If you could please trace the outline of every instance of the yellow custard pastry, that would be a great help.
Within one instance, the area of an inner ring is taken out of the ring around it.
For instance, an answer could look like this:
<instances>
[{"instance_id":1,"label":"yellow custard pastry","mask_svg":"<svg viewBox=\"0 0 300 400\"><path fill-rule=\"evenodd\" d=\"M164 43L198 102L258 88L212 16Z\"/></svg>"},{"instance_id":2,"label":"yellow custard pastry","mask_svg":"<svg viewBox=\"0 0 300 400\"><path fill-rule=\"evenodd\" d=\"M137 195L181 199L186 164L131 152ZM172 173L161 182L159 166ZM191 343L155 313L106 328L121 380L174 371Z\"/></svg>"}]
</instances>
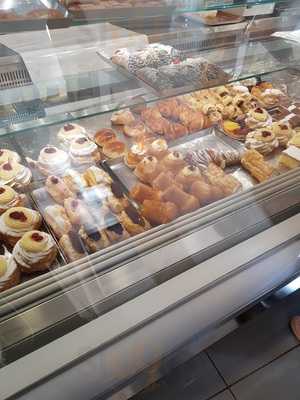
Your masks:
<instances>
[{"instance_id":1,"label":"yellow custard pastry","mask_svg":"<svg viewBox=\"0 0 300 400\"><path fill-rule=\"evenodd\" d=\"M26 200L26 199L25 195L21 195L16 192L15 190L10 187L6 185L1 185L0 188L0 215L4 213L7 209L18 206L23 206Z\"/></svg>"},{"instance_id":2,"label":"yellow custard pastry","mask_svg":"<svg viewBox=\"0 0 300 400\"><path fill-rule=\"evenodd\" d=\"M31 180L32 176L31 171L26 167L22 165L15 161L8 161L0 165L0 185L8 185L12 187L23 187L29 184Z\"/></svg>"},{"instance_id":3,"label":"yellow custard pastry","mask_svg":"<svg viewBox=\"0 0 300 400\"><path fill-rule=\"evenodd\" d=\"M0 165L7 162L8 161L15 162L19 163L21 161L20 157L16 152L6 149L0 149Z\"/></svg>"},{"instance_id":4,"label":"yellow custard pastry","mask_svg":"<svg viewBox=\"0 0 300 400\"><path fill-rule=\"evenodd\" d=\"M3 250L5 250L4 255L0 255L0 292L2 292L16 285L20 282L20 272L15 261L14 260L11 254L11 253L8 252L6 248Z\"/></svg>"}]
</instances>

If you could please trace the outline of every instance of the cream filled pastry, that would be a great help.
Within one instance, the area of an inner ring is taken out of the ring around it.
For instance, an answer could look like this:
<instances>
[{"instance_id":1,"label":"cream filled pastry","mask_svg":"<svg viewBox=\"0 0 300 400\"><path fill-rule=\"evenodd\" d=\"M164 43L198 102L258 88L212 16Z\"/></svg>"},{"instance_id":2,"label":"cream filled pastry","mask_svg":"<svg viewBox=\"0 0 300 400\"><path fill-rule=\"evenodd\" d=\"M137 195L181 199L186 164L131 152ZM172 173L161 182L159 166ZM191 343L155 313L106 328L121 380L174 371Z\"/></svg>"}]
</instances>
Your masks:
<instances>
[{"instance_id":1,"label":"cream filled pastry","mask_svg":"<svg viewBox=\"0 0 300 400\"><path fill-rule=\"evenodd\" d=\"M260 153L264 155L270 154L275 149L279 146L279 144L276 136L272 131L271 129L263 128L262 129L258 129L247 134L245 144L247 148L256 150Z\"/></svg>"},{"instance_id":2,"label":"cream filled pastry","mask_svg":"<svg viewBox=\"0 0 300 400\"><path fill-rule=\"evenodd\" d=\"M8 161L20 163L21 159L19 155L15 152L7 149L0 149L0 165L7 162Z\"/></svg>"},{"instance_id":3,"label":"cream filled pastry","mask_svg":"<svg viewBox=\"0 0 300 400\"><path fill-rule=\"evenodd\" d=\"M289 122L280 121L272 124L271 128L273 132L277 138L280 146L285 147L286 147L289 141L293 136L295 132L292 128Z\"/></svg>"},{"instance_id":4,"label":"cream filled pastry","mask_svg":"<svg viewBox=\"0 0 300 400\"><path fill-rule=\"evenodd\" d=\"M125 164L130 168L135 168L140 161L146 156L147 150L147 144L146 146L144 142L140 142L133 144L130 148L125 151L124 160Z\"/></svg>"},{"instance_id":5,"label":"cream filled pastry","mask_svg":"<svg viewBox=\"0 0 300 400\"><path fill-rule=\"evenodd\" d=\"M69 168L65 173L63 177L64 182L70 190L74 193L78 193L83 191L88 185L83 175L82 175L77 171L73 169Z\"/></svg>"},{"instance_id":6,"label":"cream filled pastry","mask_svg":"<svg viewBox=\"0 0 300 400\"><path fill-rule=\"evenodd\" d=\"M73 140L70 146L70 155L73 162L77 164L87 164L99 161L100 159L100 153L98 152L98 148L96 144L87 138L83 137L80 137L79 139Z\"/></svg>"},{"instance_id":7,"label":"cream filled pastry","mask_svg":"<svg viewBox=\"0 0 300 400\"><path fill-rule=\"evenodd\" d=\"M4 213L7 210L13 207L24 206L26 202L26 196L22 194L18 194L14 189L10 187L5 185L1 185L0 188L0 215Z\"/></svg>"},{"instance_id":8,"label":"cream filled pastry","mask_svg":"<svg viewBox=\"0 0 300 400\"><path fill-rule=\"evenodd\" d=\"M22 272L28 274L36 272L41 272L47 270L53 263L57 255L57 248L55 243L52 237L48 234L44 232L33 230L25 233L15 246L13 251L13 255L14 259Z\"/></svg>"},{"instance_id":9,"label":"cream filled pastry","mask_svg":"<svg viewBox=\"0 0 300 400\"><path fill-rule=\"evenodd\" d=\"M10 288L15 286L20 283L20 271L15 261L12 256L4 246L2 246L1 249L2 250L0 256L0 292L2 292Z\"/></svg>"},{"instance_id":10,"label":"cream filled pastry","mask_svg":"<svg viewBox=\"0 0 300 400\"><path fill-rule=\"evenodd\" d=\"M59 130L57 137L58 136L59 141L66 147L64 148L68 148L72 141L78 138L83 137L87 134L85 128L77 124L71 123L69 123L65 125Z\"/></svg>"},{"instance_id":11,"label":"cream filled pastry","mask_svg":"<svg viewBox=\"0 0 300 400\"><path fill-rule=\"evenodd\" d=\"M85 180L90 187L100 184L104 184L108 185L112 183L112 180L108 173L104 171L104 170L100 168L95 166L91 166L84 172L83 176Z\"/></svg>"},{"instance_id":12,"label":"cream filled pastry","mask_svg":"<svg viewBox=\"0 0 300 400\"><path fill-rule=\"evenodd\" d=\"M0 165L0 185L6 185L17 188L22 188L28 185L32 178L32 174L30 170L26 167L22 165L15 161L8 161Z\"/></svg>"},{"instance_id":13,"label":"cream filled pastry","mask_svg":"<svg viewBox=\"0 0 300 400\"><path fill-rule=\"evenodd\" d=\"M59 177L54 175L50 175L47 179L45 183L45 187L50 196L58 203L62 205L65 199L73 196L73 192L71 192L71 191L65 183L62 178Z\"/></svg>"},{"instance_id":14,"label":"cream filled pastry","mask_svg":"<svg viewBox=\"0 0 300 400\"><path fill-rule=\"evenodd\" d=\"M258 107L254 109L249 111L246 118L245 122L248 127L252 129L261 128L269 125L273 122L271 117L265 109Z\"/></svg>"},{"instance_id":15,"label":"cream filled pastry","mask_svg":"<svg viewBox=\"0 0 300 400\"><path fill-rule=\"evenodd\" d=\"M29 158L27 158L28 163L33 166L36 166L42 174L46 176L51 175L62 175L70 166L70 160L68 155L65 151L61 150L54 146L48 145L41 150L37 162L36 162Z\"/></svg>"},{"instance_id":16,"label":"cream filled pastry","mask_svg":"<svg viewBox=\"0 0 300 400\"><path fill-rule=\"evenodd\" d=\"M37 229L41 226L42 220L40 214L36 211L23 207L13 207L2 214L0 218L0 239L11 249L23 235L25 233L31 230Z\"/></svg>"}]
</instances>

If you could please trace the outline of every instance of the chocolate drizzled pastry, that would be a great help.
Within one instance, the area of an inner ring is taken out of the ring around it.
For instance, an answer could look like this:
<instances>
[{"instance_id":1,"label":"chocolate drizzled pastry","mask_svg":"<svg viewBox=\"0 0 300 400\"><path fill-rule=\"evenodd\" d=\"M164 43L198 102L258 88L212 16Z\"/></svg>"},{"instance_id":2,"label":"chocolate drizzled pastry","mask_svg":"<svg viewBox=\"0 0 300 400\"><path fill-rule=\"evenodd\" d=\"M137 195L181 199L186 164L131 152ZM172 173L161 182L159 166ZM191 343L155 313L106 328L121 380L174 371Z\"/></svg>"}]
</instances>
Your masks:
<instances>
[{"instance_id":1,"label":"chocolate drizzled pastry","mask_svg":"<svg viewBox=\"0 0 300 400\"><path fill-rule=\"evenodd\" d=\"M82 242L80 237L77 232L73 231L70 231L68 234L70 240L73 247L76 252L80 254L84 254L85 252L85 248Z\"/></svg>"},{"instance_id":2,"label":"chocolate drizzled pastry","mask_svg":"<svg viewBox=\"0 0 300 400\"><path fill-rule=\"evenodd\" d=\"M128 205L125 209L125 211L128 216L132 221L134 223L143 227L145 226L145 222L144 220L137 211L132 205Z\"/></svg>"}]
</instances>

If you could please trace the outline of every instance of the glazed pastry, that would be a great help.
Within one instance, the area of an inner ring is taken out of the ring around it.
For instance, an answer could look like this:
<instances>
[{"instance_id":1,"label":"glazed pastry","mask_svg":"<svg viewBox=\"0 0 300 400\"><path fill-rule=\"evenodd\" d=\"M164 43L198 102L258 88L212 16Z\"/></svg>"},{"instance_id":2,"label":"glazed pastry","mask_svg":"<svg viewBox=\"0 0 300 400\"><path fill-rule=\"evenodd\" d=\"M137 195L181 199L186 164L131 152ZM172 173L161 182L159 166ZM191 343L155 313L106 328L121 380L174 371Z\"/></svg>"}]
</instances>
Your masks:
<instances>
[{"instance_id":1,"label":"glazed pastry","mask_svg":"<svg viewBox=\"0 0 300 400\"><path fill-rule=\"evenodd\" d=\"M174 176L171 171L162 171L155 179L152 183L152 185L154 189L163 191L167 189L170 186L174 184L177 184L178 186L178 182L175 182ZM179 185L180 187L182 186L180 185Z\"/></svg>"},{"instance_id":2,"label":"glazed pastry","mask_svg":"<svg viewBox=\"0 0 300 400\"><path fill-rule=\"evenodd\" d=\"M169 170L174 174L177 174L186 164L186 163L183 156L180 152L176 151L171 151L162 161L162 163L165 168Z\"/></svg>"},{"instance_id":3,"label":"glazed pastry","mask_svg":"<svg viewBox=\"0 0 300 400\"><path fill-rule=\"evenodd\" d=\"M293 136L295 132L290 125L289 122L279 121L281 122L277 122L273 123L271 127L272 131L275 135L281 147L286 147L289 141Z\"/></svg>"},{"instance_id":4,"label":"glazed pastry","mask_svg":"<svg viewBox=\"0 0 300 400\"><path fill-rule=\"evenodd\" d=\"M280 165L286 167L284 168L292 169L300 167L300 148L292 145L282 152L280 156L278 161Z\"/></svg>"},{"instance_id":5,"label":"glazed pastry","mask_svg":"<svg viewBox=\"0 0 300 400\"><path fill-rule=\"evenodd\" d=\"M149 146L147 150L147 152L151 155L155 157L159 160L165 157L168 153L168 146L167 142L163 139L156 139L158 140L154 140Z\"/></svg>"},{"instance_id":6,"label":"glazed pastry","mask_svg":"<svg viewBox=\"0 0 300 400\"><path fill-rule=\"evenodd\" d=\"M105 232L102 230L100 231L98 227L96 225L90 224L86 224L86 223L79 229L79 234L82 240L89 252L93 253L104 248L108 247L110 243L107 237Z\"/></svg>"},{"instance_id":7,"label":"glazed pastry","mask_svg":"<svg viewBox=\"0 0 300 400\"><path fill-rule=\"evenodd\" d=\"M0 185L5 185L19 189L23 189L31 183L32 175L30 169L14 161L8 161L0 165Z\"/></svg>"},{"instance_id":8,"label":"glazed pastry","mask_svg":"<svg viewBox=\"0 0 300 400\"><path fill-rule=\"evenodd\" d=\"M112 124L117 125L128 125L134 122L135 120L135 118L131 111L128 109L124 109L126 110L121 110L113 113L111 120Z\"/></svg>"},{"instance_id":9,"label":"glazed pastry","mask_svg":"<svg viewBox=\"0 0 300 400\"><path fill-rule=\"evenodd\" d=\"M102 149L103 154L109 158L114 159L121 157L124 155L126 148L125 144L123 142L116 140L115 141L111 141L105 144Z\"/></svg>"},{"instance_id":10,"label":"glazed pastry","mask_svg":"<svg viewBox=\"0 0 300 400\"><path fill-rule=\"evenodd\" d=\"M62 204L66 198L74 196L73 195L73 194L65 183L62 178L59 177L54 175L50 175L47 179L45 183L45 187L47 191L50 195L57 203Z\"/></svg>"},{"instance_id":11,"label":"glazed pastry","mask_svg":"<svg viewBox=\"0 0 300 400\"><path fill-rule=\"evenodd\" d=\"M63 206L57 205L50 205L45 208L44 213L44 217L49 226L51 227L57 237L59 238L68 233L72 228L72 226L70 220L69 220L65 210Z\"/></svg>"},{"instance_id":12,"label":"glazed pastry","mask_svg":"<svg viewBox=\"0 0 300 400\"><path fill-rule=\"evenodd\" d=\"M104 171L104 170L100 168L95 166L91 166L83 173L83 177L87 183L88 186L91 187L100 184L105 184L110 185L112 182L112 180L108 173Z\"/></svg>"},{"instance_id":13,"label":"glazed pastry","mask_svg":"<svg viewBox=\"0 0 300 400\"><path fill-rule=\"evenodd\" d=\"M154 226L167 223L175 219L179 215L179 211L177 206L173 203L169 202L161 202L158 200L144 200L142 208L142 215Z\"/></svg>"},{"instance_id":14,"label":"glazed pastry","mask_svg":"<svg viewBox=\"0 0 300 400\"><path fill-rule=\"evenodd\" d=\"M162 194L162 199L167 202L171 202L175 204L179 209L181 214L183 214L191 212L197 209L200 205L198 199L194 196L186 193L177 186L175 185L171 185L170 187L165 190Z\"/></svg>"},{"instance_id":15,"label":"glazed pastry","mask_svg":"<svg viewBox=\"0 0 300 400\"><path fill-rule=\"evenodd\" d=\"M159 120L163 118L157 106L153 106L155 107L148 107L142 111L141 115L141 119L146 123L147 123L147 121L155 120Z\"/></svg>"},{"instance_id":16,"label":"glazed pastry","mask_svg":"<svg viewBox=\"0 0 300 400\"><path fill-rule=\"evenodd\" d=\"M23 235L25 233L32 230L40 228L42 221L40 214L36 211L23 207L13 207L3 213L0 218L0 240L9 248L13 248L17 242Z\"/></svg>"},{"instance_id":17,"label":"glazed pastry","mask_svg":"<svg viewBox=\"0 0 300 400\"><path fill-rule=\"evenodd\" d=\"M67 123L69 124L65 124L59 131L57 135L58 139L65 148L68 149L72 141L78 139L78 138L86 136L86 132L85 128L77 124L71 123Z\"/></svg>"},{"instance_id":18,"label":"glazed pastry","mask_svg":"<svg viewBox=\"0 0 300 400\"><path fill-rule=\"evenodd\" d=\"M0 186L0 215L2 214L9 209L13 207L20 207L25 206L26 202L26 196L22 194L18 194L15 190L8 186L4 185L1 185L3 186Z\"/></svg>"},{"instance_id":19,"label":"glazed pastry","mask_svg":"<svg viewBox=\"0 0 300 400\"><path fill-rule=\"evenodd\" d=\"M15 261L12 256L5 247L1 245L0 250L0 292L7 290L15 286L20 283L21 278L20 271Z\"/></svg>"},{"instance_id":20,"label":"glazed pastry","mask_svg":"<svg viewBox=\"0 0 300 400\"><path fill-rule=\"evenodd\" d=\"M37 162L36 162L29 158L25 158L32 167L37 167L40 172L45 176L52 175L62 175L70 166L70 160L68 155L65 151L61 150L54 146L48 145L41 150Z\"/></svg>"},{"instance_id":21,"label":"glazed pastry","mask_svg":"<svg viewBox=\"0 0 300 400\"><path fill-rule=\"evenodd\" d=\"M66 234L65 234L60 238L59 243L63 250L69 262L77 261L86 255L86 252L85 247L82 240L80 236L77 232L71 230Z\"/></svg>"},{"instance_id":22,"label":"glazed pastry","mask_svg":"<svg viewBox=\"0 0 300 400\"><path fill-rule=\"evenodd\" d=\"M101 147L102 147L107 143L111 141L113 141L117 139L115 132L111 129L102 129L98 131L97 131L94 137L94 141Z\"/></svg>"},{"instance_id":23,"label":"glazed pastry","mask_svg":"<svg viewBox=\"0 0 300 400\"><path fill-rule=\"evenodd\" d=\"M172 123L170 124L169 124L168 128L165 133L165 136L167 140L175 140L181 137L183 137L189 134L189 129L180 123Z\"/></svg>"},{"instance_id":24,"label":"glazed pastry","mask_svg":"<svg viewBox=\"0 0 300 400\"><path fill-rule=\"evenodd\" d=\"M243 155L241 159L241 163L244 168L257 180L261 182L265 181L271 178L274 172L274 168L271 165L264 161L264 157L260 153L253 149L246 151Z\"/></svg>"},{"instance_id":25,"label":"glazed pastry","mask_svg":"<svg viewBox=\"0 0 300 400\"><path fill-rule=\"evenodd\" d=\"M128 205L120 215L120 221L126 230L130 235L135 235L143 232L151 228L151 227L147 220L141 215L138 212L133 206L129 205Z\"/></svg>"},{"instance_id":26,"label":"glazed pastry","mask_svg":"<svg viewBox=\"0 0 300 400\"><path fill-rule=\"evenodd\" d=\"M68 169L65 173L63 177L64 182L71 192L75 193L79 193L83 191L88 185L84 177L80 173L75 170L71 169Z\"/></svg>"},{"instance_id":27,"label":"glazed pastry","mask_svg":"<svg viewBox=\"0 0 300 400\"><path fill-rule=\"evenodd\" d=\"M81 225L85 223L88 224L92 222L92 218L85 206L81 200L72 198L69 198L64 201L64 207L68 218L70 222L74 225Z\"/></svg>"},{"instance_id":28,"label":"glazed pastry","mask_svg":"<svg viewBox=\"0 0 300 400\"><path fill-rule=\"evenodd\" d=\"M139 163L135 169L134 173L142 182L146 183L150 183L157 177L161 170L159 166L158 160L154 157L152 156L148 156L143 158L143 160Z\"/></svg>"},{"instance_id":29,"label":"glazed pastry","mask_svg":"<svg viewBox=\"0 0 300 400\"><path fill-rule=\"evenodd\" d=\"M154 189L149 186L142 183L137 183L132 189L130 192L130 196L136 201L141 204L146 200L155 200L159 201L160 199L160 193L159 191Z\"/></svg>"},{"instance_id":30,"label":"glazed pastry","mask_svg":"<svg viewBox=\"0 0 300 400\"><path fill-rule=\"evenodd\" d=\"M96 144L87 138L85 137L80 137L71 142L70 149L70 156L73 162L78 165L85 164L89 164L100 161L100 153L98 152L98 148Z\"/></svg>"},{"instance_id":31,"label":"glazed pastry","mask_svg":"<svg viewBox=\"0 0 300 400\"><path fill-rule=\"evenodd\" d=\"M175 180L182 186L185 191L189 191L189 190L191 186L195 181L202 180L202 175L199 168L195 166L191 165L187 165L189 166L186 166L176 175Z\"/></svg>"},{"instance_id":32,"label":"glazed pastry","mask_svg":"<svg viewBox=\"0 0 300 400\"><path fill-rule=\"evenodd\" d=\"M140 137L147 134L148 131L144 123L140 121L136 120L138 121L135 121L130 124L124 126L124 134L129 137L136 138Z\"/></svg>"},{"instance_id":33,"label":"glazed pastry","mask_svg":"<svg viewBox=\"0 0 300 400\"><path fill-rule=\"evenodd\" d=\"M246 137L245 146L249 149L253 149L257 150L260 154L266 155L272 153L279 145L279 143L276 136L271 129L265 128L261 128L263 129L258 129L248 133Z\"/></svg>"},{"instance_id":34,"label":"glazed pastry","mask_svg":"<svg viewBox=\"0 0 300 400\"><path fill-rule=\"evenodd\" d=\"M57 256L57 248L55 243L52 237L48 234L44 232L35 230L27 232L23 235L14 248L13 253L13 257L21 271L22 272L28 274L45 271L52 265Z\"/></svg>"},{"instance_id":35,"label":"glazed pastry","mask_svg":"<svg viewBox=\"0 0 300 400\"><path fill-rule=\"evenodd\" d=\"M124 161L125 163L129 168L134 169L141 160L146 156L147 150L147 146L142 142L138 142L131 146L131 148L126 150L124 157Z\"/></svg>"},{"instance_id":36,"label":"glazed pastry","mask_svg":"<svg viewBox=\"0 0 300 400\"><path fill-rule=\"evenodd\" d=\"M2 148L1 150L0 148L0 165L9 161L13 163L15 162L20 164L21 160L20 156L16 152L6 149Z\"/></svg>"},{"instance_id":37,"label":"glazed pastry","mask_svg":"<svg viewBox=\"0 0 300 400\"><path fill-rule=\"evenodd\" d=\"M129 233L127 232L125 228L122 224L116 217L116 216L111 213L105 213L104 220L105 231L108 238L111 243L116 243L124 240L130 237Z\"/></svg>"},{"instance_id":38,"label":"glazed pastry","mask_svg":"<svg viewBox=\"0 0 300 400\"><path fill-rule=\"evenodd\" d=\"M258 107L253 110L250 110L245 121L247 126L251 129L254 129L266 127L272 123L272 119L268 112L262 108Z\"/></svg>"}]
</instances>

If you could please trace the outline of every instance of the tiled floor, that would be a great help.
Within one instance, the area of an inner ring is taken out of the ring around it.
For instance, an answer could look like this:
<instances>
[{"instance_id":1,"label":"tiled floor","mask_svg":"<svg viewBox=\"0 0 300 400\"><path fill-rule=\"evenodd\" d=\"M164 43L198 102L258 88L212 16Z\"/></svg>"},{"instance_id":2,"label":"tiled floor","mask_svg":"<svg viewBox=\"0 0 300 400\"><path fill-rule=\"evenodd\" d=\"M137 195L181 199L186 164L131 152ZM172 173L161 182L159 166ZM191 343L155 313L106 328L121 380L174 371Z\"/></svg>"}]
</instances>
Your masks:
<instances>
[{"instance_id":1,"label":"tiled floor","mask_svg":"<svg viewBox=\"0 0 300 400\"><path fill-rule=\"evenodd\" d=\"M259 400L300 400L300 346L289 330L289 317L300 313L300 290L299 290L268 310L262 313L203 352L174 370L168 375L131 399L132 400Z\"/></svg>"}]
</instances>

